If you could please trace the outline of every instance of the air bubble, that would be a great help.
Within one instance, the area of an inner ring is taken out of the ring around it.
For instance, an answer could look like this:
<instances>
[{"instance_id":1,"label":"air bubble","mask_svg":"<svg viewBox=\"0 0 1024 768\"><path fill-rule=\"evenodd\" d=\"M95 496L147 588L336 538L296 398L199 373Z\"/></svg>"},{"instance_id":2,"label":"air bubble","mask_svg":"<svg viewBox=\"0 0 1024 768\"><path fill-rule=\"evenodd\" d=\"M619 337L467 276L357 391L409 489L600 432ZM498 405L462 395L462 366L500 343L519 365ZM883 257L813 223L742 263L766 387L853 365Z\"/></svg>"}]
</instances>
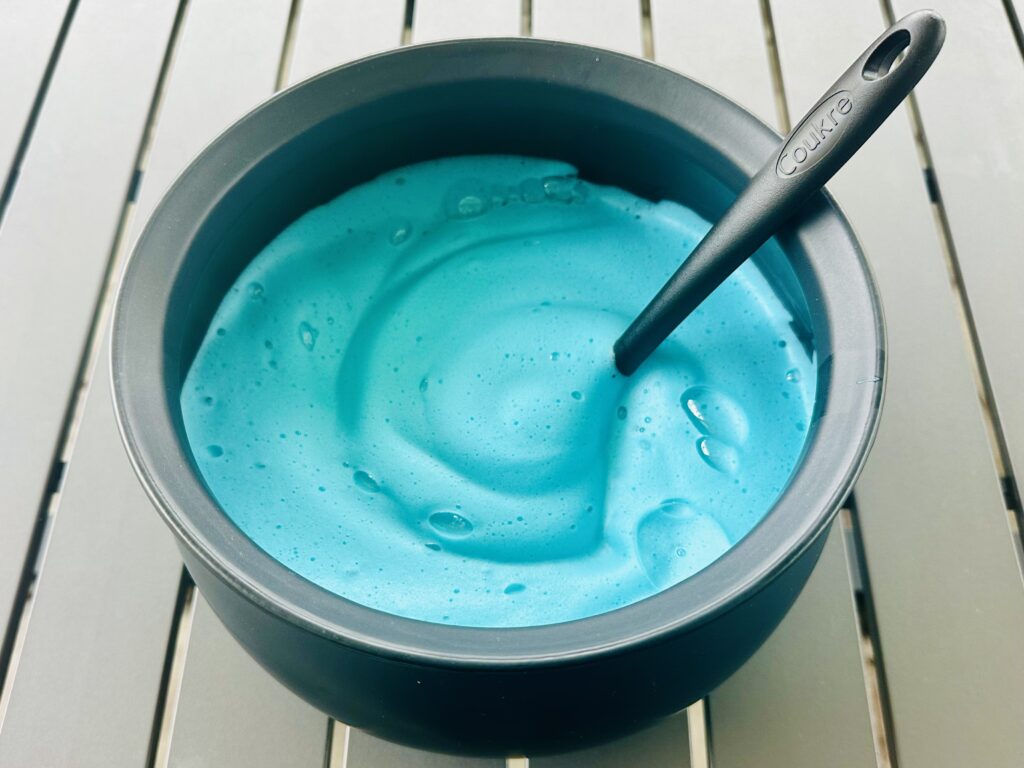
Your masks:
<instances>
[{"instance_id":1,"label":"air bubble","mask_svg":"<svg viewBox=\"0 0 1024 768\"><path fill-rule=\"evenodd\" d=\"M207 445L207 450L208 454L212 457L217 458L221 457L224 453L224 449L219 445L215 444Z\"/></svg>"},{"instance_id":2,"label":"air bubble","mask_svg":"<svg viewBox=\"0 0 1024 768\"><path fill-rule=\"evenodd\" d=\"M511 583L504 588L504 594L510 595L520 593L526 590L526 586L520 583Z\"/></svg>"},{"instance_id":3,"label":"air bubble","mask_svg":"<svg viewBox=\"0 0 1024 768\"><path fill-rule=\"evenodd\" d=\"M637 552L645 572L655 586L665 588L678 582L704 567L727 550L730 544L726 533L711 515L700 512L684 499L667 499L644 515L638 526L636 536Z\"/></svg>"},{"instance_id":4,"label":"air bubble","mask_svg":"<svg viewBox=\"0 0 1024 768\"><path fill-rule=\"evenodd\" d=\"M573 176L551 176L543 179L542 182L545 195L549 198L565 202L582 198L582 192L580 180Z\"/></svg>"},{"instance_id":5,"label":"air bubble","mask_svg":"<svg viewBox=\"0 0 1024 768\"><path fill-rule=\"evenodd\" d=\"M619 406L617 410L617 418L620 420L626 420L628 413L628 409L624 406Z\"/></svg>"},{"instance_id":6,"label":"air bubble","mask_svg":"<svg viewBox=\"0 0 1024 768\"><path fill-rule=\"evenodd\" d=\"M735 448L726 441L707 436L699 438L696 445L698 453L705 462L714 469L726 474L734 474L738 471L740 462L739 453Z\"/></svg>"},{"instance_id":7,"label":"air bubble","mask_svg":"<svg viewBox=\"0 0 1024 768\"><path fill-rule=\"evenodd\" d=\"M483 199L476 195L466 195L459 200L456 207L457 213L463 217L474 217L480 215L485 210L485 203Z\"/></svg>"},{"instance_id":8,"label":"air bubble","mask_svg":"<svg viewBox=\"0 0 1024 768\"><path fill-rule=\"evenodd\" d=\"M473 529L472 523L466 518L458 513L447 511L442 511L431 514L428 519L428 523L439 533L448 537L455 538L461 538L469 535Z\"/></svg>"},{"instance_id":9,"label":"air bubble","mask_svg":"<svg viewBox=\"0 0 1024 768\"><path fill-rule=\"evenodd\" d=\"M583 394L579 391L572 391L571 394L572 399L579 401L583 399Z\"/></svg>"},{"instance_id":10,"label":"air bubble","mask_svg":"<svg viewBox=\"0 0 1024 768\"><path fill-rule=\"evenodd\" d=\"M722 392L707 386L695 386L686 390L680 398L681 404L691 421L700 432L739 444L745 442L749 433L749 424L745 413L741 406Z\"/></svg>"},{"instance_id":11,"label":"air bubble","mask_svg":"<svg viewBox=\"0 0 1024 768\"><path fill-rule=\"evenodd\" d=\"M396 246L401 244L408 239L412 231L412 225L408 223L403 223L397 227L392 233L389 239L390 243Z\"/></svg>"},{"instance_id":12,"label":"air bubble","mask_svg":"<svg viewBox=\"0 0 1024 768\"><path fill-rule=\"evenodd\" d=\"M790 369L785 375L785 380L791 383L796 383L800 381L802 377L799 370L795 369Z\"/></svg>"},{"instance_id":13,"label":"air bubble","mask_svg":"<svg viewBox=\"0 0 1024 768\"><path fill-rule=\"evenodd\" d=\"M376 493L380 491L380 485L372 475L365 471L361 470L357 470L353 475L353 481L358 487L370 493Z\"/></svg>"},{"instance_id":14,"label":"air bubble","mask_svg":"<svg viewBox=\"0 0 1024 768\"><path fill-rule=\"evenodd\" d=\"M298 329L299 338L302 344L306 349L311 351L314 349L319 332L312 325L304 321L299 324Z\"/></svg>"}]
</instances>

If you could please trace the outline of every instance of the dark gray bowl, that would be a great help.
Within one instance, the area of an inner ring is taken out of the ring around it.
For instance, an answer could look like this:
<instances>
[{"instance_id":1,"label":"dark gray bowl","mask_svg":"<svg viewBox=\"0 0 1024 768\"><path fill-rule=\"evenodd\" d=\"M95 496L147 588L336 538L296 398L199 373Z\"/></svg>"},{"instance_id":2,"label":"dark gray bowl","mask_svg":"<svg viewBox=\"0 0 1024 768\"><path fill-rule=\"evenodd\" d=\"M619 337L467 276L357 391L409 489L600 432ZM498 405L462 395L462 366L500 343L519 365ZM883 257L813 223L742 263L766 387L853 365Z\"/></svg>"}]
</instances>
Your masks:
<instances>
[{"instance_id":1,"label":"dark gray bowl","mask_svg":"<svg viewBox=\"0 0 1024 768\"><path fill-rule=\"evenodd\" d=\"M591 181L617 185L651 199L673 198L715 219L776 146L779 136L732 101L678 74L635 58L575 45L527 40L451 42L405 49L346 65L294 87L259 107L213 142L178 179L150 220L132 255L118 294L113 332L112 370L117 416L130 459L153 502L174 533L189 571L220 618L245 649L279 680L331 716L380 736L427 749L482 754L533 754L578 748L623 735L684 707L717 686L757 649L793 603L820 554L828 527L862 466L877 423L882 392L884 333L878 298L864 258L846 221L825 193L813 200L795 226L756 256L794 312L819 361L816 408L805 452L786 490L763 521L723 557L686 581L638 603L593 618L543 627L488 629L442 626L385 614L338 597L301 578L254 545L223 513L203 483L186 441L179 405L179 389L220 299L249 260L280 231L307 210L388 169L439 156L474 153L513 153L569 160Z\"/></svg>"}]
</instances>

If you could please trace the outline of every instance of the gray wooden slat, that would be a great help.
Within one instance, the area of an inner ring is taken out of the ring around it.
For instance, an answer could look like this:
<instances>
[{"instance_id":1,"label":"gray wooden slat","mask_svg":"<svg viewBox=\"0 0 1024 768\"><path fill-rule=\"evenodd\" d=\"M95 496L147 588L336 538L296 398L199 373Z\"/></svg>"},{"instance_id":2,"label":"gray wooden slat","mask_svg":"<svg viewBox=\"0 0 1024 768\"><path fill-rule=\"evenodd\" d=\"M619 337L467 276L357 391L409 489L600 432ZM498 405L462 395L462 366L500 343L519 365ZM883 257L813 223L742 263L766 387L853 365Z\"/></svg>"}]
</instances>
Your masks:
<instances>
[{"instance_id":1,"label":"gray wooden slat","mask_svg":"<svg viewBox=\"0 0 1024 768\"><path fill-rule=\"evenodd\" d=\"M532 7L532 34L537 37L552 38L612 49L638 56L642 55L641 9L638 0L558 0L554 2L538 2L534 0Z\"/></svg>"},{"instance_id":2,"label":"gray wooden slat","mask_svg":"<svg viewBox=\"0 0 1024 768\"><path fill-rule=\"evenodd\" d=\"M738 101L772 126L777 123L772 81L761 16L755 7L745 4L724 7L720 0L651 0L651 10L654 52L656 60L710 86Z\"/></svg>"},{"instance_id":3,"label":"gray wooden slat","mask_svg":"<svg viewBox=\"0 0 1024 768\"><path fill-rule=\"evenodd\" d=\"M125 458L113 420L108 379L101 361L95 375L46 556L0 742L0 765L138 766L143 763L148 747L181 566L170 536L153 511ZM259 5L241 2L193 3L184 22L168 82L132 229L137 233L165 186L196 151L221 128L273 89L289 6L288 0L273 0ZM218 724L225 744L242 739L251 744L288 742L288 735L263 727L253 734L227 720ZM121 33L131 37L138 28L138 19L124 18ZM319 749L322 756L325 719L316 717L322 725ZM186 750L190 736L179 738L178 748ZM60 738L54 738L54 723L60 723ZM226 38L222 31L230 26L234 33ZM105 24L116 27L117 14ZM106 344L98 360L107 359Z\"/></svg>"},{"instance_id":4,"label":"gray wooden slat","mask_svg":"<svg viewBox=\"0 0 1024 768\"><path fill-rule=\"evenodd\" d=\"M106 377L101 375L88 401L77 446L50 541L0 737L0 766L73 766L84 768L132 768L143 765L147 754L181 565L171 540L128 467L113 420Z\"/></svg>"},{"instance_id":5,"label":"gray wooden slat","mask_svg":"<svg viewBox=\"0 0 1024 768\"><path fill-rule=\"evenodd\" d=\"M1001 0L978 0L970 4L938 0L930 5L945 16L949 30L947 43L937 64L917 89L917 99L967 293L1013 467L1024 474L1024 348L1019 333L1024 327L1024 305L1019 294L1024 282L1024 156L1024 65ZM915 5L896 0L893 7L899 16L910 11ZM980 116L991 116L992 123L985 129L977 124ZM969 94L970 109L964 109L965 94Z\"/></svg>"},{"instance_id":6,"label":"gray wooden slat","mask_svg":"<svg viewBox=\"0 0 1024 768\"><path fill-rule=\"evenodd\" d=\"M290 0L199 0L189 6L158 117L156 129L139 190L129 241L134 242L167 189L177 176L210 140L274 91L290 6Z\"/></svg>"},{"instance_id":7,"label":"gray wooden slat","mask_svg":"<svg viewBox=\"0 0 1024 768\"><path fill-rule=\"evenodd\" d=\"M838 522L831 532L818 567L787 617L754 658L710 696L709 704L715 768L746 768L753 765L819 768L875 768L875 757L864 682L856 646L857 638L842 535Z\"/></svg>"},{"instance_id":8,"label":"gray wooden slat","mask_svg":"<svg viewBox=\"0 0 1024 768\"><path fill-rule=\"evenodd\" d=\"M294 83L330 67L398 46L401 41L406 0L375 0L369 3L362 0L303 0L299 8L296 38L302 44L295 46L289 74L289 82Z\"/></svg>"},{"instance_id":9,"label":"gray wooden slat","mask_svg":"<svg viewBox=\"0 0 1024 768\"><path fill-rule=\"evenodd\" d=\"M521 0L419 0L415 3L412 36L413 41L417 43L443 39L503 36L516 36L520 34L522 9Z\"/></svg>"},{"instance_id":10,"label":"gray wooden slat","mask_svg":"<svg viewBox=\"0 0 1024 768\"><path fill-rule=\"evenodd\" d=\"M530 759L530 768L625 768L629 766L643 766L647 768L690 768L689 743L686 712L680 712L655 726L636 734L602 746L563 755Z\"/></svg>"},{"instance_id":11,"label":"gray wooden slat","mask_svg":"<svg viewBox=\"0 0 1024 768\"><path fill-rule=\"evenodd\" d=\"M69 5L70 0L36 0L32 2L8 2L0 5L0 76L0 102L3 106L4 119L0 121L0 187L7 177L23 134Z\"/></svg>"},{"instance_id":12,"label":"gray wooden slat","mask_svg":"<svg viewBox=\"0 0 1024 768\"><path fill-rule=\"evenodd\" d=\"M895 743L901 768L977 765L1017 767L1024 752L1024 663L1024 595L981 417L970 365L906 116L901 110L891 118L829 185L846 210L875 270L887 315L889 376L885 410L875 446L856 491L894 722ZM784 79L792 114L799 115L885 26L875 0L799 3L776 3L773 9ZM967 20L949 29L955 70L957 46L966 45L960 59L983 56L982 46L971 46ZM979 97L980 87L956 92L966 105ZM997 206L980 185L973 192ZM998 225L1004 233L1017 225L1004 219ZM978 138L973 132L962 136L967 144ZM990 268L998 267L985 251Z\"/></svg>"},{"instance_id":13,"label":"gray wooden slat","mask_svg":"<svg viewBox=\"0 0 1024 768\"><path fill-rule=\"evenodd\" d=\"M835 531L803 594L770 640L735 676L708 697L712 750L716 768L746 768L751 765L820 766L865 766L874 764L871 732L850 583L840 541ZM770 124L777 124L764 33L757 4L712 4L704 0L675 4L656 1L651 6L656 56L752 108ZM818 645L809 649L805 640L811 636Z\"/></svg>"},{"instance_id":14,"label":"gray wooden slat","mask_svg":"<svg viewBox=\"0 0 1024 768\"><path fill-rule=\"evenodd\" d=\"M219 621L203 598L198 594L178 707L170 743L168 768L189 768L196 766L263 768L294 767L323 768L328 718L285 689L244 652ZM198 641L203 645L199 649L193 644Z\"/></svg>"},{"instance_id":15,"label":"gray wooden slat","mask_svg":"<svg viewBox=\"0 0 1024 768\"><path fill-rule=\"evenodd\" d=\"M133 0L114 6L95 0L82 0L55 71L0 232L0 327L8 330L0 335L0 435L0 497L3 535L0 539L0 634L8 620L37 512L45 494L50 470L99 289L104 276L176 6L174 0Z\"/></svg>"}]
</instances>

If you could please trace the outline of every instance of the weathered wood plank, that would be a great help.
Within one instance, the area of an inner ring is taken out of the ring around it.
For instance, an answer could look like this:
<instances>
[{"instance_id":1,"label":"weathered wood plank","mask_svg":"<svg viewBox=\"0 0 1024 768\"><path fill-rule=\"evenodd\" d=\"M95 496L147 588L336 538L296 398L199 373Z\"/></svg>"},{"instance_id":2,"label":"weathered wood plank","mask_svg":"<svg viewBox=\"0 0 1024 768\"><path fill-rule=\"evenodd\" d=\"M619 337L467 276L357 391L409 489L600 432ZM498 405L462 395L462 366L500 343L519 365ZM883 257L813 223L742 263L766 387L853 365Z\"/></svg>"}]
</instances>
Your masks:
<instances>
[{"instance_id":1,"label":"weathered wood plank","mask_svg":"<svg viewBox=\"0 0 1024 768\"><path fill-rule=\"evenodd\" d=\"M838 530L832 533L826 552L794 608L762 649L731 679L708 697L712 750L716 768L744 768L751 765L822 766L865 766L875 764L850 583ZM770 124L777 124L764 32L757 4L712 6L710 2L667 3L654 0L652 13L656 58L691 74L749 107ZM805 638L814 637L815 647L808 649Z\"/></svg>"},{"instance_id":2,"label":"weathered wood plank","mask_svg":"<svg viewBox=\"0 0 1024 768\"><path fill-rule=\"evenodd\" d=\"M875 768L875 756L853 616L853 605L840 526L837 522L830 534L818 567L787 617L750 662L710 696L709 702L715 766L744 768L754 765L818 768Z\"/></svg>"},{"instance_id":3,"label":"weathered wood plank","mask_svg":"<svg viewBox=\"0 0 1024 768\"><path fill-rule=\"evenodd\" d=\"M902 768L978 765L1017 766L1024 751L1024 655L1024 599L965 345L906 114L900 111L891 118L829 185L846 210L874 267L887 314L889 375L885 412L874 449L856 491L894 722L897 755ZM784 79L792 114L799 115L885 26L875 0L807 2L775 4L773 10ZM986 39L971 41L975 3L970 18L950 25L950 41L937 66L950 66L954 73L932 72L923 81L930 88L957 88L958 98L982 98L987 84L961 81L955 71L969 65L968 58L985 58ZM973 188L981 204L999 205L987 183ZM1009 233L1020 223L1019 211L1000 218L998 232ZM987 247L984 258L990 269L999 263ZM971 141L984 138L970 131Z\"/></svg>"},{"instance_id":4,"label":"weathered wood plank","mask_svg":"<svg viewBox=\"0 0 1024 768\"><path fill-rule=\"evenodd\" d=\"M323 768L328 718L285 689L250 658L221 624L204 599L198 594L178 707L170 743L168 768L189 768L196 766L263 768L294 767Z\"/></svg>"},{"instance_id":5,"label":"weathered wood plank","mask_svg":"<svg viewBox=\"0 0 1024 768\"><path fill-rule=\"evenodd\" d=\"M169 534L153 512L126 459L115 428L105 367L101 364L94 378L47 555L0 743L0 765L140 765L145 761L181 567ZM181 31L132 227L137 233L168 183L208 139L274 87L289 5L288 0L270 0L257 7L253 2L192 4ZM255 735L244 728L227 728L228 719L210 724L222 738L205 743L220 754L242 739L247 745L288 744L288 736L262 726ZM199 729L194 727L177 740L177 749L187 752ZM325 718L315 716L321 724L320 755L326 730ZM124 19L133 36L138 19ZM53 738L53 723L61 723L60 739ZM183 722L197 722L186 706ZM199 639L198 664L206 657ZM237 33L225 38L222 31L229 26ZM191 705L191 681L184 701ZM118 15L105 23L116 26Z\"/></svg>"},{"instance_id":6,"label":"weathered wood plank","mask_svg":"<svg viewBox=\"0 0 1024 768\"><path fill-rule=\"evenodd\" d=\"M708 85L738 101L772 126L776 126L777 120L768 55L764 41L764 30L761 16L754 4L734 4L725 6L718 0L651 0L653 43L656 60Z\"/></svg>"},{"instance_id":7,"label":"weathered wood plank","mask_svg":"<svg viewBox=\"0 0 1024 768\"><path fill-rule=\"evenodd\" d=\"M534 0L532 7L532 34L537 37L552 38L612 49L638 56L642 55L643 50L640 3L635 0L563 0L540 2Z\"/></svg>"},{"instance_id":8,"label":"weathered wood plank","mask_svg":"<svg viewBox=\"0 0 1024 768\"><path fill-rule=\"evenodd\" d=\"M0 121L0 188L7 177L34 105L69 6L69 0L37 0L33 2L11 2L0 5L0 76L0 103L3 107L4 119Z\"/></svg>"},{"instance_id":9,"label":"weathered wood plank","mask_svg":"<svg viewBox=\"0 0 1024 768\"><path fill-rule=\"evenodd\" d=\"M289 73L289 83L295 83L329 67L399 46L401 39L404 20L405 0L375 0L371 3L360 0L304 0L300 6L295 38L302 43L295 46Z\"/></svg>"},{"instance_id":10,"label":"weathered wood plank","mask_svg":"<svg viewBox=\"0 0 1024 768\"><path fill-rule=\"evenodd\" d=\"M419 43L443 39L506 36L516 36L520 34L522 19L521 0L418 0L415 5L412 33L413 42Z\"/></svg>"},{"instance_id":11,"label":"weathered wood plank","mask_svg":"<svg viewBox=\"0 0 1024 768\"><path fill-rule=\"evenodd\" d=\"M2 500L3 534L0 538L0 635L8 621L35 521L42 502L69 401L75 389L78 368L100 286L103 280L177 5L173 0L129 0L115 7L93 0L82 0L55 71L0 232L0 326L8 330L0 336L0 436L0 496Z\"/></svg>"}]
</instances>

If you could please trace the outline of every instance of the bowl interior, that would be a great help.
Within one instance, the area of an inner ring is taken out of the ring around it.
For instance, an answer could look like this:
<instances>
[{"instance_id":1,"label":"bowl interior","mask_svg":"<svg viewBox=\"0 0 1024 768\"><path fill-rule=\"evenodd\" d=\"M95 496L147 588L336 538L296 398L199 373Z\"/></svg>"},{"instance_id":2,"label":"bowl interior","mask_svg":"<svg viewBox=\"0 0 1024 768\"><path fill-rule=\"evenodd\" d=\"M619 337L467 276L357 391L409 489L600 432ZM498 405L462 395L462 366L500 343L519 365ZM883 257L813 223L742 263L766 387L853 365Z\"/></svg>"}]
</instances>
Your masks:
<instances>
[{"instance_id":1,"label":"bowl interior","mask_svg":"<svg viewBox=\"0 0 1024 768\"><path fill-rule=\"evenodd\" d=\"M179 347L177 376L169 381L168 399L176 404L182 382L220 302L241 271L264 246L298 217L349 189L394 168L440 157L473 154L514 154L562 160L575 165L587 181L617 186L653 201L668 199L684 204L714 222L746 183L746 176L702 140L657 116L610 97L579 89L505 80L450 83L390 96L325 120L277 149L239 183L208 216L199 235L217 239L217 248L181 275L176 300L170 305L167 346ZM800 325L798 336L812 346L813 326L809 308L818 289L813 280L801 282L795 268L802 259L802 244L791 239L784 250L774 238L754 257ZM817 343L827 345L827 335Z\"/></svg>"}]
</instances>

